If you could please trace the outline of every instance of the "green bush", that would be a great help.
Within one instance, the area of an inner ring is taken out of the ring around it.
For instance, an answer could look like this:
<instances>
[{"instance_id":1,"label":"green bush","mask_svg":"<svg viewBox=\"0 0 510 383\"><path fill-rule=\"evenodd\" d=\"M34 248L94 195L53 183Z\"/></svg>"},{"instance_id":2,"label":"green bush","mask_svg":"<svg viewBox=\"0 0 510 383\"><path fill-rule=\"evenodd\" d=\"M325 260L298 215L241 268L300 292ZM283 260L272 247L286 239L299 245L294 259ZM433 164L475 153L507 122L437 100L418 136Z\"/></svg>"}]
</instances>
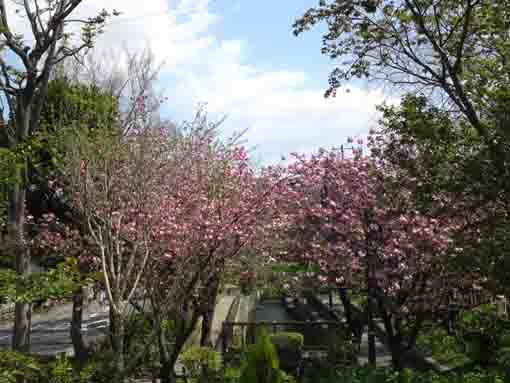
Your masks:
<instances>
[{"instance_id":1,"label":"green bush","mask_svg":"<svg viewBox=\"0 0 510 383\"><path fill-rule=\"evenodd\" d=\"M508 356L510 344L510 321L500 318L496 314L496 306L491 304L486 304L475 310L464 312L457 324L458 333L465 345L466 353L472 361L481 366L486 366L500 364L504 366L508 366Z\"/></svg>"},{"instance_id":2,"label":"green bush","mask_svg":"<svg viewBox=\"0 0 510 383\"><path fill-rule=\"evenodd\" d=\"M41 365L33 358L16 352L6 351L0 351L0 383L9 382L16 382L16 378L20 377L24 377L30 380L37 381L42 375Z\"/></svg>"},{"instance_id":3,"label":"green bush","mask_svg":"<svg viewBox=\"0 0 510 383\"><path fill-rule=\"evenodd\" d=\"M301 333L293 332L276 332L278 333L270 334L270 338L273 344L278 347L280 346L284 347L288 347L297 350L302 350L304 343L304 338Z\"/></svg>"},{"instance_id":4,"label":"green bush","mask_svg":"<svg viewBox=\"0 0 510 383\"><path fill-rule=\"evenodd\" d=\"M222 383L239 383L241 372L239 368L228 367L230 368L226 368L223 372L223 376Z\"/></svg>"},{"instance_id":5,"label":"green bush","mask_svg":"<svg viewBox=\"0 0 510 383\"><path fill-rule=\"evenodd\" d=\"M47 376L44 382L47 383L90 383L94 374L97 374L98 370L96 365L90 364L78 371L73 365L70 359L63 354L59 354L54 361L47 366Z\"/></svg>"},{"instance_id":6,"label":"green bush","mask_svg":"<svg viewBox=\"0 0 510 383\"><path fill-rule=\"evenodd\" d=\"M145 315L146 314L137 313L130 316L125 327L125 340L126 360L130 360L135 355L143 354L143 358L140 362L139 369L149 369L153 370L159 366L159 351L157 345L154 343L149 345L147 350L147 339L150 338L152 331L152 325Z\"/></svg>"},{"instance_id":7,"label":"green bush","mask_svg":"<svg viewBox=\"0 0 510 383\"><path fill-rule=\"evenodd\" d=\"M427 331L420 335L417 340L417 349L424 354L428 356L432 356L437 362L453 367L461 366L471 361L464 353L460 342L454 336L448 335L447 331L442 328L434 328Z\"/></svg>"},{"instance_id":8,"label":"green bush","mask_svg":"<svg viewBox=\"0 0 510 383\"><path fill-rule=\"evenodd\" d=\"M241 362L241 370L240 383L281 383L283 378L282 373L279 367L279 362L277 352L268 335L266 330L262 329L259 333L255 344L248 347L243 356Z\"/></svg>"},{"instance_id":9,"label":"green bush","mask_svg":"<svg viewBox=\"0 0 510 383\"><path fill-rule=\"evenodd\" d=\"M43 361L14 352L6 351L8 352L0 352L0 383L15 383L19 377L24 377L29 383L80 383L111 382L112 378L104 364L93 361L79 369L73 364L72 360L63 354L59 354L55 359Z\"/></svg>"},{"instance_id":10,"label":"green bush","mask_svg":"<svg viewBox=\"0 0 510 383\"><path fill-rule=\"evenodd\" d=\"M276 348L280 363L280 368L288 372L294 371L298 368L301 361L304 342L304 338L302 334L294 332L278 332L270 336L271 341Z\"/></svg>"},{"instance_id":11,"label":"green bush","mask_svg":"<svg viewBox=\"0 0 510 383\"><path fill-rule=\"evenodd\" d=\"M82 370L82 375L87 377L86 383L110 383L114 381L116 373L114 365L114 353L109 350L101 350L96 352L92 358L88 361L86 366Z\"/></svg>"},{"instance_id":12,"label":"green bush","mask_svg":"<svg viewBox=\"0 0 510 383\"><path fill-rule=\"evenodd\" d=\"M209 372L217 373L221 367L221 354L207 347L191 347L180 355L179 359L186 369L187 372L194 378L200 377L204 369L205 369Z\"/></svg>"},{"instance_id":13,"label":"green bush","mask_svg":"<svg viewBox=\"0 0 510 383\"><path fill-rule=\"evenodd\" d=\"M321 382L328 383L338 382L351 383L490 383L504 383L503 376L495 371L487 370L469 372L464 374L446 373L441 374L433 372L425 372L408 369L397 371L393 369L384 367L374 368L366 367L356 368L338 369L335 379L329 380L316 380L317 383Z\"/></svg>"}]
</instances>

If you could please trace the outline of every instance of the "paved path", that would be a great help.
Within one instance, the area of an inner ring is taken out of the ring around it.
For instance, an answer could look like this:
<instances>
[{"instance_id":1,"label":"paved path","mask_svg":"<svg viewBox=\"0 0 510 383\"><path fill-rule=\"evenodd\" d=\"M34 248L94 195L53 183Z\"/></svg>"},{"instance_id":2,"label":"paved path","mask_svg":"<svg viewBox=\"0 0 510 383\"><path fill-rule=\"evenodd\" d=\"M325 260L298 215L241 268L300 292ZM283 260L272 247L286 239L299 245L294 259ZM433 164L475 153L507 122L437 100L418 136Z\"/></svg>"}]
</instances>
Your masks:
<instances>
[{"instance_id":1,"label":"paved path","mask_svg":"<svg viewBox=\"0 0 510 383\"><path fill-rule=\"evenodd\" d=\"M226 319L229 312L231 306L236 296L230 295L224 295L220 296L216 305L212 323L211 326L211 341L213 345L216 345L219 337L221 335L223 323Z\"/></svg>"}]
</instances>

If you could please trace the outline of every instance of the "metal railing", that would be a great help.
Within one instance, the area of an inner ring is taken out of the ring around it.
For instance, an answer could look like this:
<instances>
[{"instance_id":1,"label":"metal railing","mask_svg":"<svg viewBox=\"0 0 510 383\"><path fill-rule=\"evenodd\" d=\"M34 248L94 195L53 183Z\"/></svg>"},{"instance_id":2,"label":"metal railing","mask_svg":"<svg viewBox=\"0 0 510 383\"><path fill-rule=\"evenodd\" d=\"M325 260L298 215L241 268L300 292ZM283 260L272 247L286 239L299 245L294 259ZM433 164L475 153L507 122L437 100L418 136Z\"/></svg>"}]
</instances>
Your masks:
<instances>
[{"instance_id":1,"label":"metal railing","mask_svg":"<svg viewBox=\"0 0 510 383\"><path fill-rule=\"evenodd\" d=\"M340 334L346 338L348 333L344 323L336 321L277 321L237 322L231 322L225 321L223 325L221 337L221 350L225 352L234 347L244 348L248 345L254 343L257 335L261 328L265 328L270 334L282 331L289 332L297 332L302 334L304 338L304 349L326 349L332 334Z\"/></svg>"}]
</instances>

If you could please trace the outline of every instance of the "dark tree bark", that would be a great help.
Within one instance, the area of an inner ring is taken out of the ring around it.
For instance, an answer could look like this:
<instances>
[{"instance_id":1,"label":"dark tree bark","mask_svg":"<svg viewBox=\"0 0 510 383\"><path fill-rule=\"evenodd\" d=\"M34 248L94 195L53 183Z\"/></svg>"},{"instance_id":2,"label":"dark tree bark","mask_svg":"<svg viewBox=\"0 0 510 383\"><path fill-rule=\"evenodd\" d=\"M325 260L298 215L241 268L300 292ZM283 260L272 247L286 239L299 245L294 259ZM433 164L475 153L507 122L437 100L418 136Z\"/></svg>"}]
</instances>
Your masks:
<instances>
[{"instance_id":1,"label":"dark tree bark","mask_svg":"<svg viewBox=\"0 0 510 383\"><path fill-rule=\"evenodd\" d=\"M339 294L344 310L344 312L349 329L353 335L357 338L361 339L364 322L362 318L355 319L352 308L352 304L346 290L344 289L339 289Z\"/></svg>"},{"instance_id":2,"label":"dark tree bark","mask_svg":"<svg viewBox=\"0 0 510 383\"><path fill-rule=\"evenodd\" d=\"M125 355L124 344L124 329L125 325L123 316L115 312L113 308L110 309L111 315L110 315L112 326L110 327L111 333L112 348L115 355L115 369L117 377L116 382L121 383L124 381L125 362L124 353Z\"/></svg>"},{"instance_id":3,"label":"dark tree bark","mask_svg":"<svg viewBox=\"0 0 510 383\"><path fill-rule=\"evenodd\" d=\"M30 24L34 42L30 49L23 49L23 45L17 40L15 32L9 27L8 12L5 0L0 0L0 19L2 40L6 48L22 65L22 80L17 73L12 73L4 59L0 60L1 77L2 77L0 89L7 102L12 120L8 126L4 126L8 149L17 150L19 144L25 143L37 129L41 112L47 95L50 74L55 65L66 58L77 54L90 45L97 32L82 34L83 44L73 48L67 45L57 46L63 37L64 22L83 0L59 0L54 2L51 10L41 8L28 1L23 2L24 13ZM16 288L18 296L24 293L30 272L30 249L25 237L25 212L27 181L27 158L20 168L15 171L15 181L13 185L8 185L8 250L16 259L16 270L18 279ZM31 304L27 302L17 302L15 308L15 319L12 346L15 351L26 353L30 352L30 334ZM88 20L88 25L100 27L104 24L104 17ZM19 381L25 381L22 376ZM48 21L43 21L48 16Z\"/></svg>"},{"instance_id":4,"label":"dark tree bark","mask_svg":"<svg viewBox=\"0 0 510 383\"><path fill-rule=\"evenodd\" d=\"M214 278L210 284L208 288L207 295L207 301L205 309L203 315L202 320L202 324L200 344L202 347L206 347L210 346L211 342L210 336L212 328L212 324L214 317L215 306L220 284L218 278Z\"/></svg>"},{"instance_id":5,"label":"dark tree bark","mask_svg":"<svg viewBox=\"0 0 510 383\"><path fill-rule=\"evenodd\" d=\"M197 307L189 308L186 303L181 313L176 313L180 316L178 327L177 325L175 336L175 341L172 345L167 336L167 333L162 326L161 316L155 315L155 322L159 348L160 352L160 362L161 366L160 371L160 375L161 383L175 383L177 378L174 370L175 364L184 344L191 334L197 323L200 316L200 311Z\"/></svg>"},{"instance_id":6,"label":"dark tree bark","mask_svg":"<svg viewBox=\"0 0 510 383\"><path fill-rule=\"evenodd\" d=\"M25 204L26 192L24 184L17 183L10 188L8 195L9 200L8 221L8 237L12 254L15 258L16 271L18 278L16 285L16 293L19 297L25 293L27 282L30 272L30 249L26 242L24 225L25 213ZM30 352L31 303L19 301L15 305L15 318L12 344L13 350L25 353ZM19 172L22 177L24 172Z\"/></svg>"},{"instance_id":7,"label":"dark tree bark","mask_svg":"<svg viewBox=\"0 0 510 383\"><path fill-rule=\"evenodd\" d=\"M89 355L89 351L85 345L83 339L82 328L83 316L84 298L84 294L83 287L79 286L73 293L73 309L70 330L70 334L74 350L75 357L79 363L84 363L87 359Z\"/></svg>"}]
</instances>

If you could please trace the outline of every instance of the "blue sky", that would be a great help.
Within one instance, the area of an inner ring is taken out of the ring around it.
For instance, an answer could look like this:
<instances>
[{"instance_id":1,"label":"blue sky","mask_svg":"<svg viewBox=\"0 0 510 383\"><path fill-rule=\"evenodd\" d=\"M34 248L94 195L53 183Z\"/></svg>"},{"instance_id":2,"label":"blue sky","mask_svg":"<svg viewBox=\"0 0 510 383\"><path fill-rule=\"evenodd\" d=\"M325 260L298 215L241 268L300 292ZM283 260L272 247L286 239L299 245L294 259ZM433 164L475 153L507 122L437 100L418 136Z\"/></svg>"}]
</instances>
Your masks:
<instances>
[{"instance_id":1,"label":"blue sky","mask_svg":"<svg viewBox=\"0 0 510 383\"><path fill-rule=\"evenodd\" d=\"M156 86L170 101L162 108L162 115L178 122L191 119L198 104L206 102L211 118L229 115L222 127L223 135L230 135L234 131L248 129L245 137L250 147L255 147L254 156L258 162L273 163L292 152L312 152L321 147L340 146L350 136L362 135L375 126L377 119L375 105L389 99L380 89L369 88L363 83L349 84L350 93L340 92L335 100L324 100L323 94L327 85L327 77L334 64L320 54L322 25L296 38L292 33L292 22L310 7L317 5L318 0L142 0L85 0L77 11L79 16L92 15L102 8L119 10L125 13L108 25L96 44L95 55L107 52L116 64L122 65L120 52L126 47L132 51L151 49L158 61L164 63Z\"/></svg>"},{"instance_id":2,"label":"blue sky","mask_svg":"<svg viewBox=\"0 0 510 383\"><path fill-rule=\"evenodd\" d=\"M254 53L250 58L254 64L269 69L280 69L299 68L309 73L314 80L326 83L326 77L331 65L328 59L320 55L320 31L325 28L320 26L296 38L292 33L292 25L296 18L318 1L313 0L271 1L256 1L225 0L216 2L212 8L218 8L219 12L223 11L224 22L218 27L217 36L224 39L242 39L247 41Z\"/></svg>"}]
</instances>

